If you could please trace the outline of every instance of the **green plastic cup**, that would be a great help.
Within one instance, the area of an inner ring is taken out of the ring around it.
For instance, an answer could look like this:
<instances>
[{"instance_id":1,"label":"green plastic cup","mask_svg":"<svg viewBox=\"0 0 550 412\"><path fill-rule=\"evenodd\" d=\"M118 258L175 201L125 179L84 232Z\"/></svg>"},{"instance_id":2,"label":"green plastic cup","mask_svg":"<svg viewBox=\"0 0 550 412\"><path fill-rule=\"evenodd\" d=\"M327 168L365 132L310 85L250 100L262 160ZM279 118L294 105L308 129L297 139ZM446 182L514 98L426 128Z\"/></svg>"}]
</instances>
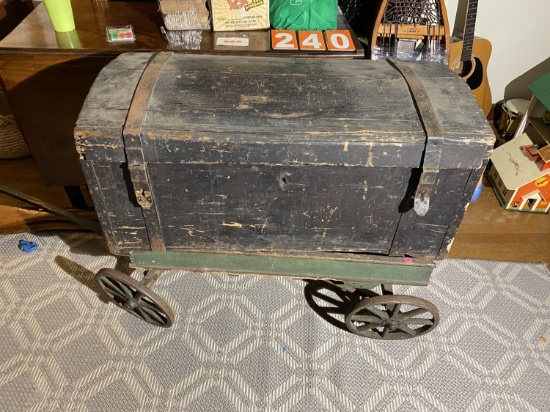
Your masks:
<instances>
[{"instance_id":1,"label":"green plastic cup","mask_svg":"<svg viewBox=\"0 0 550 412\"><path fill-rule=\"evenodd\" d=\"M56 32L68 32L74 30L75 26L74 21L71 3L71 0L43 0L46 9L53 26L53 27Z\"/></svg>"},{"instance_id":2,"label":"green plastic cup","mask_svg":"<svg viewBox=\"0 0 550 412\"><path fill-rule=\"evenodd\" d=\"M78 49L82 48L82 46L76 30L66 32L55 32L56 40L59 48L66 49Z\"/></svg>"}]
</instances>

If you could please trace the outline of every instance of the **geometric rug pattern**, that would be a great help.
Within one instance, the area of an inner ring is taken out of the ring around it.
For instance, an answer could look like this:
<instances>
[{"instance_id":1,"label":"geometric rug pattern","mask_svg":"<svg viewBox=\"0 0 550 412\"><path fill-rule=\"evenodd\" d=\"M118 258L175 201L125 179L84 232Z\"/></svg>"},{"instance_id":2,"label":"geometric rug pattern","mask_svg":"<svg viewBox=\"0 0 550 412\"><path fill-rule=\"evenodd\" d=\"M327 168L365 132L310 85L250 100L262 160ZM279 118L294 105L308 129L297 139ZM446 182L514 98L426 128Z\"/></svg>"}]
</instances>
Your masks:
<instances>
[{"instance_id":1,"label":"geometric rug pattern","mask_svg":"<svg viewBox=\"0 0 550 412\"><path fill-rule=\"evenodd\" d=\"M403 341L376 341L354 335L327 323L310 308L303 295L305 283L299 279L253 276L236 276L168 271L151 288L168 302L177 317L171 329L163 329L148 325L108 302L94 280L95 273L106 266L130 273L127 260L110 255L100 235L73 232L6 235L0 238L0 411L407 411L550 411L550 274L544 264L448 259L439 262L428 287L396 286L395 292L425 298L439 307L440 325L427 335ZM17 248L20 238L36 242L40 248L27 254ZM135 270L131 275L139 280L142 272Z\"/></svg>"}]
</instances>

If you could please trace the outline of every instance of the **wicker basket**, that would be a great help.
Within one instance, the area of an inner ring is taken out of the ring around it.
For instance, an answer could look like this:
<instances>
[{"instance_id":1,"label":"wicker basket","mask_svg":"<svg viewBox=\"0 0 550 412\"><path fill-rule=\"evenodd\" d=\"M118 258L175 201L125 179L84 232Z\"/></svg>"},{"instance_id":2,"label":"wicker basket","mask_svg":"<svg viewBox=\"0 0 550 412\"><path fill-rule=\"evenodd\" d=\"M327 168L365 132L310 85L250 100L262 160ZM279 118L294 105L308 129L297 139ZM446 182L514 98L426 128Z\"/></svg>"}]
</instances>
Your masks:
<instances>
[{"instance_id":1,"label":"wicker basket","mask_svg":"<svg viewBox=\"0 0 550 412\"><path fill-rule=\"evenodd\" d=\"M23 157L30 155L31 153L12 114L8 115L0 115L0 159L11 159Z\"/></svg>"}]
</instances>

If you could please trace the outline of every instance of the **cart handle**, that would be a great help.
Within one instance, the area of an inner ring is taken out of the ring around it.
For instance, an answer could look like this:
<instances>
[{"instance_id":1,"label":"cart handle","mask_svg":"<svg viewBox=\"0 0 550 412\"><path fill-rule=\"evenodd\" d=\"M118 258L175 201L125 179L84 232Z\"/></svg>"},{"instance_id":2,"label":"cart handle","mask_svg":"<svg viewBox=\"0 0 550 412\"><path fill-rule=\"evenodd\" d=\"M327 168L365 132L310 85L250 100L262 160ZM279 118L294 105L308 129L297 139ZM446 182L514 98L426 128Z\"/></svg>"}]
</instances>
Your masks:
<instances>
[{"instance_id":1,"label":"cart handle","mask_svg":"<svg viewBox=\"0 0 550 412\"><path fill-rule=\"evenodd\" d=\"M62 217L85 228L93 231L97 233L102 233L100 225L97 221L83 217L54 205L24 193L0 184L0 193L3 193L27 203L38 207L58 216Z\"/></svg>"}]
</instances>

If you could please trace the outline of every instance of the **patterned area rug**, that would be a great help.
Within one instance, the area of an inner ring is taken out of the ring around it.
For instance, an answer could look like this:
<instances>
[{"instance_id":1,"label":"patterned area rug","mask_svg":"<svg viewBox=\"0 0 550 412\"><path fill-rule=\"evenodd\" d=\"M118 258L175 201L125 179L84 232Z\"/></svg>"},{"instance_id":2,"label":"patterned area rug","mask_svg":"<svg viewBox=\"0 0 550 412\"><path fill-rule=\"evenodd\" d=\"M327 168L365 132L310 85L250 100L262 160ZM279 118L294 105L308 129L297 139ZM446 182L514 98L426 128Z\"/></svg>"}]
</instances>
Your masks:
<instances>
[{"instance_id":1,"label":"patterned area rug","mask_svg":"<svg viewBox=\"0 0 550 412\"><path fill-rule=\"evenodd\" d=\"M376 341L356 336L327 323L309 307L303 295L304 281L256 276L239 277L171 271L163 275L152 289L167 300L177 317L171 329L154 328L107 302L92 278L101 267L127 269L127 262L109 255L102 239L96 235L77 233L0 236L0 411L425 411L548 411L550 407L550 275L545 265L447 259L438 264L429 287L397 287L397 292L425 298L439 307L441 323L432 333L405 341ZM20 238L38 243L39 249L26 254L17 248Z\"/></svg>"}]
</instances>

